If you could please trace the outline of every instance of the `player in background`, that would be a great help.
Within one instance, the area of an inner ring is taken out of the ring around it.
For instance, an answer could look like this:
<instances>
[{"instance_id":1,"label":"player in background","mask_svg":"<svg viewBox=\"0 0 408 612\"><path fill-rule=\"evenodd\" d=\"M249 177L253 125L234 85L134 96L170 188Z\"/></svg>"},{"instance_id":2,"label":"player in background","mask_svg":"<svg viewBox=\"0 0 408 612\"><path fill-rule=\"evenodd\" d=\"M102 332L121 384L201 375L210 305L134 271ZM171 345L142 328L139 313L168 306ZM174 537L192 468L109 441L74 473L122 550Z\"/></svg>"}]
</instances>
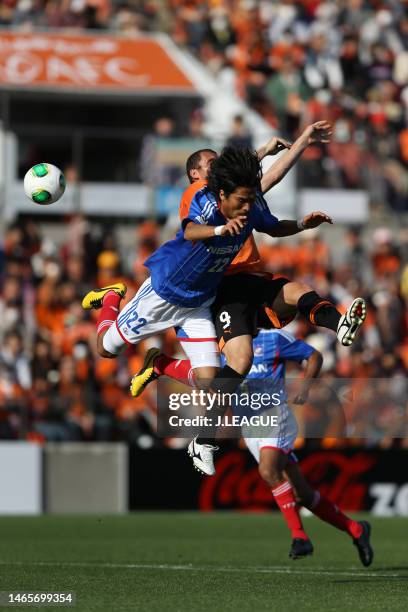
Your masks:
<instances>
[{"instance_id":1,"label":"player in background","mask_svg":"<svg viewBox=\"0 0 408 612\"><path fill-rule=\"evenodd\" d=\"M314 324L326 327L335 331L340 342L347 346L352 343L366 316L366 307L363 298L356 298L343 316L332 303L320 296L307 284L274 277L264 271L252 233L228 267L227 260L221 252L216 265L226 272L218 288L216 300L211 308L220 348L228 361L223 373L231 379L218 388L231 393L239 384L251 367L253 356L252 339L256 336L258 327L266 327L259 324L259 317L267 318L269 327L282 328L299 312ZM331 132L329 124L324 120L310 125L292 145L280 139L272 139L257 152L260 157L273 154L283 147L289 148L262 177L260 185L262 193L266 193L283 178L309 145L317 142L328 143ZM193 380L197 375L188 361L180 361L161 354L158 349L152 349L147 353L142 369L132 379L130 388L132 396L137 397L150 382L162 374L181 380ZM187 160L186 169L191 184L183 194L180 207L180 218L183 224L188 218L195 199L207 185L207 176L210 169L217 166L217 154L209 148L193 153ZM215 473L212 455L215 449L215 431L211 433L208 429L196 437L188 449L195 465L208 475ZM270 235L275 236L288 236L319 225L323 222L332 222L330 218L320 213L312 213L300 221L281 221ZM213 190L219 192L218 186L214 185ZM201 351L197 344L196 350Z\"/></svg>"},{"instance_id":2,"label":"player in background","mask_svg":"<svg viewBox=\"0 0 408 612\"><path fill-rule=\"evenodd\" d=\"M97 325L97 350L101 356L114 359L127 344L133 345L146 338L172 327L178 328L180 341L189 359L197 380L212 381L219 369L219 353L213 321L209 307L214 300L217 288L223 277L224 270L232 261L254 229L274 236L275 231L284 232L289 222L280 221L270 213L268 206L260 194L261 168L257 155L252 151L227 147L212 165L208 179L208 186L204 186L194 195L176 238L163 244L145 263L151 273L130 302L119 312L120 302L127 288L121 283L91 291L83 298L82 306L86 309L102 309ZM234 390L243 379L240 373L225 365L213 381L215 389L227 392L233 384ZM312 213L310 227L330 220L324 213ZM222 252L222 266L218 260ZM291 228L297 224L292 222Z\"/></svg>"},{"instance_id":3,"label":"player in background","mask_svg":"<svg viewBox=\"0 0 408 612\"><path fill-rule=\"evenodd\" d=\"M300 516L299 507L304 506L320 519L347 533L353 540L363 565L368 566L372 563L373 553L370 543L371 525L365 521L355 521L347 516L334 504L323 496L310 485L301 472L296 456L293 451L298 431L296 419L287 404L287 393L285 387L285 369L287 361L306 362L301 388L292 402L296 404L306 403L312 381L319 375L323 361L321 354L308 344L295 338L284 330L261 330L253 342L254 352L254 362L241 390L249 395L262 393L270 397L278 392L281 400L274 411L278 416L278 426L265 432L256 427L247 432L256 437L244 437L245 443L259 465L259 473L270 489L292 535L292 544L289 556L294 559L313 554L313 546L305 530ZM242 411L235 404L232 411L239 415ZM255 414L263 413L261 407Z\"/></svg>"}]
</instances>

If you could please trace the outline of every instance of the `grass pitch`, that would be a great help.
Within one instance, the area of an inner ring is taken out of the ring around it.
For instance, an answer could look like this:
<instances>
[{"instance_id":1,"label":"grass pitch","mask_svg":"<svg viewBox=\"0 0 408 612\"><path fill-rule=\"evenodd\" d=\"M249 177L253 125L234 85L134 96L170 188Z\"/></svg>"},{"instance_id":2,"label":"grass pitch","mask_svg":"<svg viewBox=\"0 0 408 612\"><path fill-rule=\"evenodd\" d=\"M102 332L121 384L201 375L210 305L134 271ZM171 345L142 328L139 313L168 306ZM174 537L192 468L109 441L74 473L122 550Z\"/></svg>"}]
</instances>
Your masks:
<instances>
[{"instance_id":1,"label":"grass pitch","mask_svg":"<svg viewBox=\"0 0 408 612\"><path fill-rule=\"evenodd\" d=\"M72 517L0 518L0 591L76 592L76 604L72 607L43 607L48 610L72 609L77 612L108 611L229 611L287 610L342 611L407 610L408 592L408 519L372 519L375 560L370 569L362 567L349 537L313 518L305 518L305 524L316 549L313 558L295 561L288 560L290 539L280 514L254 514L144 513L118 517ZM0 610L12 610L16 607L4 607Z\"/></svg>"}]
</instances>

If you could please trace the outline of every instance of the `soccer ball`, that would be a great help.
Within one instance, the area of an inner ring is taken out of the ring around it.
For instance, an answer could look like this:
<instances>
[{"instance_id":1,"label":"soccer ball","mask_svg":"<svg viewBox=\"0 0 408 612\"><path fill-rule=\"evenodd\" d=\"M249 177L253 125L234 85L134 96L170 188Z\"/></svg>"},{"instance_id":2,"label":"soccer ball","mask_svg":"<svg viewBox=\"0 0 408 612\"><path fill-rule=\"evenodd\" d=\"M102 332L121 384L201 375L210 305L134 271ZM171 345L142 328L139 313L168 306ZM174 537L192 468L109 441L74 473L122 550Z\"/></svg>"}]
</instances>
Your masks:
<instances>
[{"instance_id":1,"label":"soccer ball","mask_svg":"<svg viewBox=\"0 0 408 612\"><path fill-rule=\"evenodd\" d=\"M37 204L46 205L54 203L60 199L64 193L66 186L65 177L59 168L49 163L39 163L29 169L24 178L24 190L27 197Z\"/></svg>"}]
</instances>

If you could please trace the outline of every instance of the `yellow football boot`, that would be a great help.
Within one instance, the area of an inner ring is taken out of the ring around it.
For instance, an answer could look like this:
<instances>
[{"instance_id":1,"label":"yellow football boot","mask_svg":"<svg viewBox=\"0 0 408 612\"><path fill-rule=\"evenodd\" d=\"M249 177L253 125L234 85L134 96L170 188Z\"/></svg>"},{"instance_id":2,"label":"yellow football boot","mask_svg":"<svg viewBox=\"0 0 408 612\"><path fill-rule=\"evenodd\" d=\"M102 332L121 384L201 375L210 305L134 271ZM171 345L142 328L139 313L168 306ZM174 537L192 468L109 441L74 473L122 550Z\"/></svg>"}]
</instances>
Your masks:
<instances>
[{"instance_id":1,"label":"yellow football boot","mask_svg":"<svg viewBox=\"0 0 408 612\"><path fill-rule=\"evenodd\" d=\"M131 381L130 388L130 392L133 397L138 397L144 390L148 384L160 376L154 371L154 359L160 355L160 350L157 348L151 348L146 354L143 365L141 369L138 373L134 375Z\"/></svg>"},{"instance_id":2,"label":"yellow football boot","mask_svg":"<svg viewBox=\"0 0 408 612\"><path fill-rule=\"evenodd\" d=\"M126 295L127 287L122 283L117 283L112 285L97 289L92 290L86 294L82 301L82 307L85 309L98 309L102 307L103 299L106 294L110 291L114 291L116 293L122 298Z\"/></svg>"}]
</instances>

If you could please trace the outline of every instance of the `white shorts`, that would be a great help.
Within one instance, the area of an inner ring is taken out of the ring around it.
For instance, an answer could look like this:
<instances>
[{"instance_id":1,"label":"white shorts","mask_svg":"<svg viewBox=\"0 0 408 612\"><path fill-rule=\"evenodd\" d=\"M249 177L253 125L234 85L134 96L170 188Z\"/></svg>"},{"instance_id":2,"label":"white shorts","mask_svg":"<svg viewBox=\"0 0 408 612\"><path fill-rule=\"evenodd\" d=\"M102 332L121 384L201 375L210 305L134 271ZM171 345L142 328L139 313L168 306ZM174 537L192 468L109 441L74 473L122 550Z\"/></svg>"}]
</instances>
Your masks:
<instances>
[{"instance_id":1,"label":"white shorts","mask_svg":"<svg viewBox=\"0 0 408 612\"><path fill-rule=\"evenodd\" d=\"M198 308L185 308L168 303L156 293L151 285L151 281L149 277L143 284L133 298L123 309L119 314L115 322L110 326L103 339L104 349L113 354L118 354L126 344L133 345L149 337L173 327L177 329L179 340L190 361L193 368L210 366L215 367L220 367L219 351L216 337L216 333L208 303Z\"/></svg>"},{"instance_id":2,"label":"white shorts","mask_svg":"<svg viewBox=\"0 0 408 612\"><path fill-rule=\"evenodd\" d=\"M279 425L274 433L274 437L244 437L247 447L258 463L259 463L260 452L262 448L270 448L278 450L290 456L291 460L297 461L293 451L298 432L298 424L290 408L286 405L279 406Z\"/></svg>"}]
</instances>

